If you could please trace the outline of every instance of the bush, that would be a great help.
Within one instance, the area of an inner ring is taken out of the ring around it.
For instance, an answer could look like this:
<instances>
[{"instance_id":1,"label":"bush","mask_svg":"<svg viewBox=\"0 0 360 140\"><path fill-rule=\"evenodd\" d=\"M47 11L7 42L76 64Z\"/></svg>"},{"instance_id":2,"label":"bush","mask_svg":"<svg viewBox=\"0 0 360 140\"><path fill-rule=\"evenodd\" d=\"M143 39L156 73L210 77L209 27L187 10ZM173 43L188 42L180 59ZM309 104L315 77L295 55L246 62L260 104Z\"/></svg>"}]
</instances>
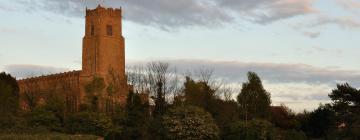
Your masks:
<instances>
[{"instance_id":1,"label":"bush","mask_svg":"<svg viewBox=\"0 0 360 140\"><path fill-rule=\"evenodd\" d=\"M292 130L287 130L283 136L284 138L284 140L307 140L307 138L304 132L300 131Z\"/></svg>"},{"instance_id":2,"label":"bush","mask_svg":"<svg viewBox=\"0 0 360 140\"><path fill-rule=\"evenodd\" d=\"M112 122L110 117L109 117L104 114L93 112L78 112L80 113L75 113L66 118L65 123L65 127L68 133L75 133L92 134L102 136L106 136L107 134L110 130L112 126Z\"/></svg>"},{"instance_id":3,"label":"bush","mask_svg":"<svg viewBox=\"0 0 360 140\"><path fill-rule=\"evenodd\" d=\"M29 126L34 127L43 127L49 130L53 131L57 131L61 130L61 121L57 118L53 112L45 110L46 109L41 108L37 108L32 112L30 112L27 116L27 121Z\"/></svg>"},{"instance_id":4,"label":"bush","mask_svg":"<svg viewBox=\"0 0 360 140\"><path fill-rule=\"evenodd\" d=\"M274 136L274 128L270 122L263 120L254 120L247 122L241 121L235 122L228 130L224 132L224 139L229 140L237 140L241 139L248 140L262 140L275 139Z\"/></svg>"},{"instance_id":5,"label":"bush","mask_svg":"<svg viewBox=\"0 0 360 140\"><path fill-rule=\"evenodd\" d=\"M178 106L180 107L175 107L168 110L164 115L162 119L162 123L165 129L165 135L167 139L194 139L201 140L201 139L205 140L218 139L219 130L212 117L209 113L198 107L190 106Z\"/></svg>"}]
</instances>

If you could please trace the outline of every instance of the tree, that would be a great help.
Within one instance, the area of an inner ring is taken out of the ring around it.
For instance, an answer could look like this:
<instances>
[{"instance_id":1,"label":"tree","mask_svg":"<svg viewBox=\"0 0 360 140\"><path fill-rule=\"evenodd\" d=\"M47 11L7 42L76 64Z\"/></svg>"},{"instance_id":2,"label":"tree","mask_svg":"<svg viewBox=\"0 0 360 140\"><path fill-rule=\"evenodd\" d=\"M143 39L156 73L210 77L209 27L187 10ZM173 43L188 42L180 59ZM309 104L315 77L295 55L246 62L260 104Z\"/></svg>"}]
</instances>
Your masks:
<instances>
[{"instance_id":1,"label":"tree","mask_svg":"<svg viewBox=\"0 0 360 140\"><path fill-rule=\"evenodd\" d=\"M159 62L150 62L145 67L141 66L136 66L128 68L127 71L128 82L134 87L134 91L142 93L148 93L153 101L155 102L154 112L151 114L155 117L161 115L166 111L167 101L168 98L176 95L180 92L179 83L178 77L176 73L176 69L170 67L169 63Z\"/></svg>"},{"instance_id":2,"label":"tree","mask_svg":"<svg viewBox=\"0 0 360 140\"><path fill-rule=\"evenodd\" d=\"M301 128L309 137L318 138L325 137L326 135L327 134L335 128L336 128L335 123L335 113L331 108L329 105L320 105L317 109L309 113L307 113L299 114L298 117L301 116L299 119L302 125Z\"/></svg>"},{"instance_id":3,"label":"tree","mask_svg":"<svg viewBox=\"0 0 360 140\"><path fill-rule=\"evenodd\" d=\"M221 131L219 132L222 134L225 127L228 127L232 122L237 121L239 120L238 107L237 103L235 101L229 100L225 101L221 99L218 98L215 94L216 91L205 82L203 80L197 81L192 80L190 77L186 77L186 80L184 84L184 88L183 90L185 99L184 103L188 105L191 105L203 108L204 109L212 115Z\"/></svg>"},{"instance_id":4,"label":"tree","mask_svg":"<svg viewBox=\"0 0 360 140\"><path fill-rule=\"evenodd\" d=\"M105 87L105 83L103 78L101 77L94 76L91 82L86 85L85 86L85 91L87 94L86 96L88 100L88 104L90 108L91 111L98 111L99 109L99 102L103 94Z\"/></svg>"},{"instance_id":5,"label":"tree","mask_svg":"<svg viewBox=\"0 0 360 140\"><path fill-rule=\"evenodd\" d=\"M165 130L165 135L166 139L175 139L196 140L207 140L218 139L219 132L218 128L210 114L206 112L202 109L198 107L192 106L176 106L171 108L166 112L162 118L162 123Z\"/></svg>"},{"instance_id":6,"label":"tree","mask_svg":"<svg viewBox=\"0 0 360 140\"><path fill-rule=\"evenodd\" d=\"M130 90L127 100L126 109L126 113L123 133L122 134L122 139L149 139L147 134L148 130L150 115L148 102L143 102L138 94L134 93Z\"/></svg>"},{"instance_id":7,"label":"tree","mask_svg":"<svg viewBox=\"0 0 360 140\"><path fill-rule=\"evenodd\" d=\"M295 112L294 114L288 107L283 104L280 105L282 106L274 106L270 107L270 115L269 119L275 126L280 128L283 129L300 129L300 122L296 120Z\"/></svg>"},{"instance_id":8,"label":"tree","mask_svg":"<svg viewBox=\"0 0 360 140\"><path fill-rule=\"evenodd\" d=\"M3 73L0 73L0 104L1 102L0 110L0 114L4 115L7 114L14 114L18 110L19 100L19 88L16 79L9 74L6 74L5 72L1 72Z\"/></svg>"},{"instance_id":9,"label":"tree","mask_svg":"<svg viewBox=\"0 0 360 140\"><path fill-rule=\"evenodd\" d=\"M337 88L332 91L329 95L332 101L331 106L335 113L337 124L339 126L344 126L344 130L342 132L344 136L345 137L349 137L353 139L359 139L360 136L354 134L358 134L359 130L360 112L360 90L357 89L352 87L347 83L343 83L345 84L337 84Z\"/></svg>"},{"instance_id":10,"label":"tree","mask_svg":"<svg viewBox=\"0 0 360 140\"><path fill-rule=\"evenodd\" d=\"M213 106L215 104L211 104L215 101L215 90L214 90L206 83L201 81L197 82L196 82L189 77L186 77L186 80L184 84L184 88L185 100L186 104L192 105L204 108L206 110L210 110Z\"/></svg>"},{"instance_id":11,"label":"tree","mask_svg":"<svg viewBox=\"0 0 360 140\"><path fill-rule=\"evenodd\" d=\"M352 87L347 83L343 84L339 84L337 85L337 89L334 89L329 95L332 101L331 105L335 112L338 119L338 123L344 123L348 125L355 121L353 116L359 113L360 109L360 90L357 89Z\"/></svg>"},{"instance_id":12,"label":"tree","mask_svg":"<svg viewBox=\"0 0 360 140\"><path fill-rule=\"evenodd\" d=\"M261 80L256 73L252 72L248 72L248 82L243 83L241 91L237 98L237 100L239 104L241 112L241 114L244 118L245 122L246 121L253 118L264 118L268 116L270 104L271 104L270 95L264 88L262 84Z\"/></svg>"}]
</instances>

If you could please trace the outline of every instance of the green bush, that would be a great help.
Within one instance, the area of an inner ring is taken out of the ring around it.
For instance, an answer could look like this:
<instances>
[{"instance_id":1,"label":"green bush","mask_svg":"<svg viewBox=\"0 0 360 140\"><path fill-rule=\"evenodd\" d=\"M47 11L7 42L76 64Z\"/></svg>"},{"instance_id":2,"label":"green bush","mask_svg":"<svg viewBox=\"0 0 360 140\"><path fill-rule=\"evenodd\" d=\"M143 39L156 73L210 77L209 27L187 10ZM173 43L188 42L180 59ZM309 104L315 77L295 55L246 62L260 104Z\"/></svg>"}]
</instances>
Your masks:
<instances>
[{"instance_id":1,"label":"green bush","mask_svg":"<svg viewBox=\"0 0 360 140\"><path fill-rule=\"evenodd\" d=\"M61 121L56 116L53 112L45 110L46 109L40 108L36 108L34 111L29 113L26 117L27 121L29 126L34 127L43 127L49 130L53 131L57 131L61 130Z\"/></svg>"},{"instance_id":2,"label":"green bush","mask_svg":"<svg viewBox=\"0 0 360 140\"><path fill-rule=\"evenodd\" d=\"M67 117L65 121L65 127L67 132L72 133L92 134L102 136L106 136L112 126L112 123L111 118L103 114L95 112L78 112L80 113L75 113Z\"/></svg>"},{"instance_id":3,"label":"green bush","mask_svg":"<svg viewBox=\"0 0 360 140\"><path fill-rule=\"evenodd\" d=\"M171 108L162 116L162 123L165 129L165 135L167 139L173 139L202 140L207 140L218 139L219 130L211 115L207 112L206 112L201 108L193 106L180 106L178 107Z\"/></svg>"},{"instance_id":4,"label":"green bush","mask_svg":"<svg viewBox=\"0 0 360 140\"><path fill-rule=\"evenodd\" d=\"M251 120L253 121L248 121L247 123L243 121L239 121L230 126L226 132L224 132L224 139L229 140L241 140L239 139L248 140L264 140L275 139L274 136L274 129L273 125L269 122L264 120Z\"/></svg>"}]
</instances>

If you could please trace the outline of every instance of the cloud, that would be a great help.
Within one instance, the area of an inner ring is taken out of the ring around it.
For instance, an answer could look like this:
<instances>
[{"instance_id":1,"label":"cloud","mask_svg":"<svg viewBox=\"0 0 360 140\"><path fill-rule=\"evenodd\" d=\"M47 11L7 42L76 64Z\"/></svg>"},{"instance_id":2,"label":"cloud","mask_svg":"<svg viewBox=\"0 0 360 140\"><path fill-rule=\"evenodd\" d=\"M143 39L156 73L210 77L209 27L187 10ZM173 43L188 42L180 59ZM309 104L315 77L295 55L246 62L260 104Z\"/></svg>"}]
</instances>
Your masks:
<instances>
[{"instance_id":1,"label":"cloud","mask_svg":"<svg viewBox=\"0 0 360 140\"><path fill-rule=\"evenodd\" d=\"M303 31L303 35L313 39L319 37L320 33L321 32L309 32L305 31L304 33Z\"/></svg>"},{"instance_id":2,"label":"cloud","mask_svg":"<svg viewBox=\"0 0 360 140\"><path fill-rule=\"evenodd\" d=\"M341 28L346 29L350 29L359 28L360 26L360 21L354 18L350 17L336 17L322 16L318 16L312 23L305 25L305 27L309 28L321 26L328 25L335 25L340 27ZM304 25L299 25L296 27L303 28L304 26Z\"/></svg>"},{"instance_id":3,"label":"cloud","mask_svg":"<svg viewBox=\"0 0 360 140\"><path fill-rule=\"evenodd\" d=\"M313 5L314 0L222 0L221 3L222 6L231 10L237 12L241 15L246 16L250 18L255 22L262 24L272 23L272 22L293 17L301 15L304 15L314 13L318 11L313 7L312 3Z\"/></svg>"},{"instance_id":4,"label":"cloud","mask_svg":"<svg viewBox=\"0 0 360 140\"><path fill-rule=\"evenodd\" d=\"M122 7L124 10L124 15L125 19L136 23L155 26L164 29L184 27L195 26L215 27L221 25L232 22L236 19L244 19L254 23L265 24L271 23L276 21L293 17L312 13L316 11L313 7L312 4L314 0L174 0L176 1L163 0L106 0L104 5L114 7ZM77 17L82 17L83 15L85 6L93 8L99 3L95 0L15 0L17 4L21 4L29 10L43 10L68 16Z\"/></svg>"},{"instance_id":5,"label":"cloud","mask_svg":"<svg viewBox=\"0 0 360 140\"><path fill-rule=\"evenodd\" d=\"M61 68L50 66L35 65L23 64L13 64L9 65L5 65L4 68L5 72L9 73L16 77L18 79L42 75L46 75L68 71L70 70L66 68Z\"/></svg>"},{"instance_id":6,"label":"cloud","mask_svg":"<svg viewBox=\"0 0 360 140\"><path fill-rule=\"evenodd\" d=\"M359 1L351 0L336 0L337 3L342 6L345 10L349 10L353 12L359 11L360 7L360 3Z\"/></svg>"}]
</instances>

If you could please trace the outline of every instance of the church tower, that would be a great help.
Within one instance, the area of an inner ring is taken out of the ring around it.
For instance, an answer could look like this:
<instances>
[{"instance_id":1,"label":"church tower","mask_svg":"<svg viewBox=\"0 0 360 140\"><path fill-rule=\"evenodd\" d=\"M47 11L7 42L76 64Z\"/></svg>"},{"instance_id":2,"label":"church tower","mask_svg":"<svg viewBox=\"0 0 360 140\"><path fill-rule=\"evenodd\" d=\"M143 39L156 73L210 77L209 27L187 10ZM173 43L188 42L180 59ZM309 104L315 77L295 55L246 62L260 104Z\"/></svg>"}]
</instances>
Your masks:
<instances>
[{"instance_id":1,"label":"church tower","mask_svg":"<svg viewBox=\"0 0 360 140\"><path fill-rule=\"evenodd\" d=\"M99 5L96 9L92 10L86 10L85 35L83 39L82 64L82 76L91 76L89 77L98 76L104 76L108 74L109 70L113 69L112 70L123 77L125 74L125 48L124 39L122 35L122 28L121 9L104 8Z\"/></svg>"},{"instance_id":2,"label":"church tower","mask_svg":"<svg viewBox=\"0 0 360 140\"><path fill-rule=\"evenodd\" d=\"M125 47L124 38L122 35L122 14L121 9L106 8L99 6L95 9L91 10L87 9L86 11L85 24L85 36L83 37L82 60L82 70L80 74L80 96L82 103L86 94L85 86L91 82L94 77L99 77L103 78L105 83L105 87L103 90L104 96L107 95L109 85L114 86L118 86L114 94L112 94L111 100L114 100L113 96L116 96L116 101L114 101L122 104L126 101L126 97L128 93L128 86L126 81L125 70ZM113 79L115 75L117 79ZM114 91L116 89L113 87Z\"/></svg>"}]
</instances>

